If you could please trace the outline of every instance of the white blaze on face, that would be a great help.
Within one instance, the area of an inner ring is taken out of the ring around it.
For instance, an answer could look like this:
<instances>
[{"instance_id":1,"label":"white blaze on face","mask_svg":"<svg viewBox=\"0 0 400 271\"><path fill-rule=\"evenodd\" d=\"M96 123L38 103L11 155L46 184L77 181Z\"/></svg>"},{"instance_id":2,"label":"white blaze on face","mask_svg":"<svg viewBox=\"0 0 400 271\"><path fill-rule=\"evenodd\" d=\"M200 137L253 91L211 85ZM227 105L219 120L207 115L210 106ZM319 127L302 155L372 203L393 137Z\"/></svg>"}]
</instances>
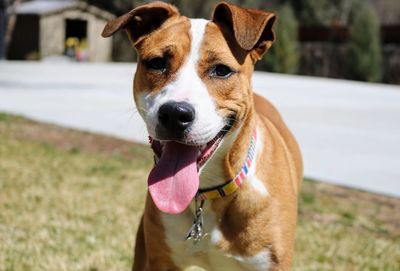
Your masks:
<instances>
[{"instance_id":1,"label":"white blaze on face","mask_svg":"<svg viewBox=\"0 0 400 271\"><path fill-rule=\"evenodd\" d=\"M222 117L217 113L214 101L208 92L207 88L197 73L197 65L199 58L199 52L200 48L208 21L203 19L190 19L191 25L191 46L189 54L186 59L184 64L179 70L175 81L167 85L155 96L147 93L143 94L139 102L141 107L140 111L147 125L148 131L151 136L156 138L156 127L158 123L157 113L160 106L169 101L173 101L178 102L185 101L192 105L195 110L195 120L187 136L186 140L200 145L205 144L212 140L225 125Z\"/></svg>"}]
</instances>

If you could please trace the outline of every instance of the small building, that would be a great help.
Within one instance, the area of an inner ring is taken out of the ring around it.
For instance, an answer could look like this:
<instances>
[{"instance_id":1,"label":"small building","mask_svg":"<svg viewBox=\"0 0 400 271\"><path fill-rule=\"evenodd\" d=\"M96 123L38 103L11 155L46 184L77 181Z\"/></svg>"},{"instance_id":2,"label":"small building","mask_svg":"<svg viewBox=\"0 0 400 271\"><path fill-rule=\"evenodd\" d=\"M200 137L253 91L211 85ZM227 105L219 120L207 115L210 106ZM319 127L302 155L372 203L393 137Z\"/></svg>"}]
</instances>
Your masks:
<instances>
[{"instance_id":1,"label":"small building","mask_svg":"<svg viewBox=\"0 0 400 271\"><path fill-rule=\"evenodd\" d=\"M19 4L16 8L15 12L16 16L16 21L8 49L7 58L12 60L41 59L52 56L63 55L67 55L72 58L79 60L95 62L103 62L111 60L112 48L112 39L105 39L101 37L101 33L106 23L115 17L110 13L81 1L71 0L34 0Z\"/></svg>"}]
</instances>

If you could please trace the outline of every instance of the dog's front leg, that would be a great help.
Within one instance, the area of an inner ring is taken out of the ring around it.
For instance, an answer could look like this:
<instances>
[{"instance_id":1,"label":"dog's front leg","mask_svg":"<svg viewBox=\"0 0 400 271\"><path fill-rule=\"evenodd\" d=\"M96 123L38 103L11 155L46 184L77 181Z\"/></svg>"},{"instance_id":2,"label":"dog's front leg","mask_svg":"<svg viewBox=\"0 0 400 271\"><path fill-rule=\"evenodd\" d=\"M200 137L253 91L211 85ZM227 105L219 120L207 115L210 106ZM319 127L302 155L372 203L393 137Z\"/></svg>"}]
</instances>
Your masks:
<instances>
[{"instance_id":1,"label":"dog's front leg","mask_svg":"<svg viewBox=\"0 0 400 271\"><path fill-rule=\"evenodd\" d=\"M147 197L146 205L144 213L141 219L139 227L137 231L136 242L134 252L134 261L132 271L180 271L182 270L175 265L170 256L170 249L165 242L165 234L163 225L162 225L158 211L149 197Z\"/></svg>"},{"instance_id":2,"label":"dog's front leg","mask_svg":"<svg viewBox=\"0 0 400 271\"><path fill-rule=\"evenodd\" d=\"M134 260L133 264L132 271L143 271L145 270L146 262L146 253L144 236L143 219L143 215L136 235L136 242L134 252Z\"/></svg>"}]
</instances>

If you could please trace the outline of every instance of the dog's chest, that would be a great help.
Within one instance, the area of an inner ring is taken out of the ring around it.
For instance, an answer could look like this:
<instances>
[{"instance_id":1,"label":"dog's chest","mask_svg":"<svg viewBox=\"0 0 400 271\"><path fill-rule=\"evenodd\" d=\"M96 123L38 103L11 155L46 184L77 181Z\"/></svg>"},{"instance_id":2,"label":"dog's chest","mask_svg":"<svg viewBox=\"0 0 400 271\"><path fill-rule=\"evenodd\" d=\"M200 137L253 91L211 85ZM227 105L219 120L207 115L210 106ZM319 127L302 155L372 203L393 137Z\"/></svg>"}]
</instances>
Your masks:
<instances>
[{"instance_id":1,"label":"dog's chest","mask_svg":"<svg viewBox=\"0 0 400 271\"><path fill-rule=\"evenodd\" d=\"M194 210L191 208L179 215L174 215L162 214L162 220L165 228L167 245L170 247L172 259L176 265L184 270L189 267L196 266L203 268L210 271L214 270L225 271L265 270L268 270L270 265L270 254L268 249L262 251L251 257L244 257L239 255L235 255L226 251L222 251L218 245L222 238L222 234L218 227L215 215L207 202L204 207L204 231L206 236L195 244L192 240L186 240L186 235L193 223L194 215Z\"/></svg>"}]
</instances>

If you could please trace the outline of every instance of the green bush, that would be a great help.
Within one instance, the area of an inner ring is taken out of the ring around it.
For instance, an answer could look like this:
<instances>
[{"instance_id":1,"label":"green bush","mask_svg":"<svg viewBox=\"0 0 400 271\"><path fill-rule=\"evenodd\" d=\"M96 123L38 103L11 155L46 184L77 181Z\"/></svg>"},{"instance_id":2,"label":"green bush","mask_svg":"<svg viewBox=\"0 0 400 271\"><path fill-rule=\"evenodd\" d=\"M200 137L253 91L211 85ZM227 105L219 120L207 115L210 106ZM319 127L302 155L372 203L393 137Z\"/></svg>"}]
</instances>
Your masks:
<instances>
[{"instance_id":1,"label":"green bush","mask_svg":"<svg viewBox=\"0 0 400 271\"><path fill-rule=\"evenodd\" d=\"M301 21L302 25L323 25L327 26L336 25L346 25L348 22L351 10L354 2L359 0L334 0L336 1L328 0L290 0L291 5L296 12L297 19Z\"/></svg>"},{"instance_id":2,"label":"green bush","mask_svg":"<svg viewBox=\"0 0 400 271\"><path fill-rule=\"evenodd\" d=\"M332 8L331 10L332 2L329 0L291 0L292 7L295 8L299 20L304 24L309 25L327 25L330 23L330 19L332 15Z\"/></svg>"},{"instance_id":3,"label":"green bush","mask_svg":"<svg viewBox=\"0 0 400 271\"><path fill-rule=\"evenodd\" d=\"M298 33L298 23L290 6L285 5L278 10L277 14L278 19L274 29L276 35L276 39L270 50L266 55L263 60L261 60L257 67L264 70L281 73L296 73L298 68L299 56L297 39Z\"/></svg>"},{"instance_id":4,"label":"green bush","mask_svg":"<svg viewBox=\"0 0 400 271\"><path fill-rule=\"evenodd\" d=\"M349 66L351 75L353 79L372 82L376 82L381 81L383 72L382 57L380 33L380 27L378 19L371 7L363 5L361 5L355 15L351 30L349 54Z\"/></svg>"}]
</instances>

